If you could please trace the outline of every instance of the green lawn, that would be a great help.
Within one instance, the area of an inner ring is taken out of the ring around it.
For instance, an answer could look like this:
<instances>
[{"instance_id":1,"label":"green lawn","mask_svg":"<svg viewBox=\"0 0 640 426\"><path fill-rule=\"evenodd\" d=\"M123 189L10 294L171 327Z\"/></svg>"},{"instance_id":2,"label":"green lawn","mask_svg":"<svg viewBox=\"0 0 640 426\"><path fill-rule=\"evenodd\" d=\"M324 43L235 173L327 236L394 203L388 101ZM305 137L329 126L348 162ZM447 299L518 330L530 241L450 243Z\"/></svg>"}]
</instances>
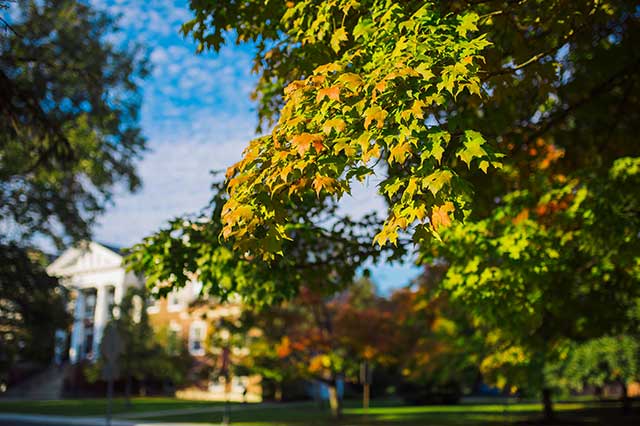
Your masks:
<instances>
[{"instance_id":1,"label":"green lawn","mask_svg":"<svg viewBox=\"0 0 640 426\"><path fill-rule=\"evenodd\" d=\"M311 402L264 406L257 404L231 404L231 424L242 426L300 426L304 425L319 426L337 425L406 426L493 426L515 424L520 425L537 421L540 417L541 405L532 403L488 404L465 404L450 406L402 406L396 401L374 401L372 408L366 414L357 401L350 401L345 404L344 417L338 422L331 419L327 408L323 409ZM623 416L619 404L582 401L556 403L558 425L621 425L628 426L640 424L640 406L636 404L634 416ZM105 400L101 399L30 402L0 401L0 412L98 416L104 414ZM122 419L127 417L125 413L209 407L220 409L223 404L218 402L187 401L168 398L134 398L132 407L127 408L121 398L115 401L114 410ZM172 415L159 415L138 420L150 421L186 422L220 424L222 418L222 412Z\"/></svg>"},{"instance_id":2,"label":"green lawn","mask_svg":"<svg viewBox=\"0 0 640 426\"><path fill-rule=\"evenodd\" d=\"M99 416L104 415L106 408L106 399L72 399L53 401L4 401L0 399L0 412L59 415L74 416ZM218 406L222 404L218 402L180 400L173 398L152 397L146 398L137 397L132 399L131 407L127 407L123 398L115 398L113 404L113 413L141 412Z\"/></svg>"},{"instance_id":3,"label":"green lawn","mask_svg":"<svg viewBox=\"0 0 640 426\"><path fill-rule=\"evenodd\" d=\"M242 426L297 426L308 425L317 426L340 425L410 426L455 426L493 426L509 424L522 424L539 420L542 407L538 404L520 404L500 405L486 404L443 406L396 406L372 407L367 415L362 408L354 408L352 403L345 408L343 418L338 423L330 417L327 409L322 410L312 403L304 403L265 409L253 407L247 410L237 406L232 407L231 414L232 424ZM640 417L637 413L633 416L623 416L619 405L609 403L605 404L593 403L556 403L558 424L565 425L587 424L598 425L640 425ZM183 416L160 416L144 420L197 422L219 424L222 419L222 413L208 413Z\"/></svg>"}]
</instances>

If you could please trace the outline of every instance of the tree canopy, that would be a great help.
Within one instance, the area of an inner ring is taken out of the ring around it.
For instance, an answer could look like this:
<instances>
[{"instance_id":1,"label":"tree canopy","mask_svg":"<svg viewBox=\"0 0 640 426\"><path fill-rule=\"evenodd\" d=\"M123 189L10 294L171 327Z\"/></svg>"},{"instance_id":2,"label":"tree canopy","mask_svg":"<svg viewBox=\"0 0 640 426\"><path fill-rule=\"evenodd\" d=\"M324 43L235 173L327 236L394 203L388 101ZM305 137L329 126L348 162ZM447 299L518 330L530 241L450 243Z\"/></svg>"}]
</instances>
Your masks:
<instances>
[{"instance_id":1,"label":"tree canopy","mask_svg":"<svg viewBox=\"0 0 640 426\"><path fill-rule=\"evenodd\" d=\"M195 17L182 28L200 43L199 49L217 49L234 37L237 43L251 42L256 46L255 69L261 77L255 91L263 126L273 126L270 133L250 142L241 160L227 170L226 192L217 221L201 226L210 228L216 242L180 240L195 250L201 272L215 268L215 259L200 254L209 245L226 244L239 262L272 273L284 264L294 271L303 259L337 257L341 262L352 253L360 253L342 272L353 273L361 262L386 250L397 255L416 247L421 263L442 262L449 267L439 288L489 330L495 352L486 356L485 371L500 366L525 366L528 377L541 376L545 364L557 357L564 339L588 339L626 331L626 314L638 300L640 275L638 176L640 145L634 131L640 109L638 40L640 17L636 4L623 0L541 1L515 2L503 0L436 2L404 2L389 0L344 0L284 2L212 2L192 0ZM354 245L305 245L304 257L297 250L301 236L315 237L323 232L317 217L330 217L329 224L341 222L334 207L361 180L376 176L378 193L387 200L386 217L372 219ZM300 274L288 286L271 286L267 293L288 296L307 283ZM161 253L161 241L150 241L140 252ZM182 273L184 261L167 268L163 277ZM161 254L151 265L169 264Z\"/></svg>"},{"instance_id":2,"label":"tree canopy","mask_svg":"<svg viewBox=\"0 0 640 426\"><path fill-rule=\"evenodd\" d=\"M140 101L139 82L149 72L143 51L138 46L122 47L114 42L112 36L118 30L114 18L82 2L72 1L34 1L22 0L10 5L0 41L0 173L0 214L5 238L24 242L36 235L49 237L61 245L66 237L76 239L88 237L93 220L110 202L115 185L122 184L127 190L134 190L141 184L135 170L135 163L146 147L138 123Z\"/></svg>"}]
</instances>

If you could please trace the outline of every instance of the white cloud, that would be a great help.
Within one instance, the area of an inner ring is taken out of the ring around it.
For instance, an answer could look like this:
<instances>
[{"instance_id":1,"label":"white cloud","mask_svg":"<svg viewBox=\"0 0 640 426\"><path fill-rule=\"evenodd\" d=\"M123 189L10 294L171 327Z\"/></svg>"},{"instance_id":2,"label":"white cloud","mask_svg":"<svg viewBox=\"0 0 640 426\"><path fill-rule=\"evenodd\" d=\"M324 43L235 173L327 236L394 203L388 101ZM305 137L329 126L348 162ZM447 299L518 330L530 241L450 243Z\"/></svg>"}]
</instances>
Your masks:
<instances>
[{"instance_id":1,"label":"white cloud","mask_svg":"<svg viewBox=\"0 0 640 426\"><path fill-rule=\"evenodd\" d=\"M199 119L203 124L197 127L185 126L171 134L159 135L152 145L152 149L139 164L138 171L143 181L143 188L135 194L121 193L115 197L115 205L101 219L95 233L98 240L119 244L130 245L156 230L169 219L187 213L194 213L205 207L211 196L210 186L212 182L210 171L225 169L239 159L243 149L252 136L255 124L250 117L231 117L224 114L211 113L210 115L201 114Z\"/></svg>"}]
</instances>

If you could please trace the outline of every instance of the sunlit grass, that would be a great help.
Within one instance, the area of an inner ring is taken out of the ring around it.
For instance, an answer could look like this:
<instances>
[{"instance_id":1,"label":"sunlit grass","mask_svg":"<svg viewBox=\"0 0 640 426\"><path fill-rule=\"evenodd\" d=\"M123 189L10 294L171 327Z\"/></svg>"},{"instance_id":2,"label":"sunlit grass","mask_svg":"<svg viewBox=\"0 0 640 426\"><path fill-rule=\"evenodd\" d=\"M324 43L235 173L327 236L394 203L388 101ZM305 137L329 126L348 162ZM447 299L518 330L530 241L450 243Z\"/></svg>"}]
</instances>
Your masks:
<instances>
[{"instance_id":1,"label":"sunlit grass","mask_svg":"<svg viewBox=\"0 0 640 426\"><path fill-rule=\"evenodd\" d=\"M510 400L503 403L480 403L440 406L403 406L400 401L374 401L368 412L360 407L360 401L351 400L345 403L344 416L339 422L331 418L328 407L320 407L312 402L285 404L230 404L232 424L244 426L326 426L330 425L349 426L407 426L411 425L446 426L486 426L509 425L539 419L543 407L537 403L516 403ZM131 407L127 407L123 398L114 400L114 412L118 418L127 418L127 414L147 412L152 416L138 420L219 424L223 415L221 402L190 401L170 398L133 398ZM622 416L620 405L616 403L605 403L594 401L557 402L554 406L562 423L629 425L640 424L637 417ZM107 402L103 399L74 399L57 401L0 401L0 412L5 412L81 416L100 416L104 414ZM205 413L175 414L163 413L167 410L200 408L210 407L218 411Z\"/></svg>"}]
</instances>

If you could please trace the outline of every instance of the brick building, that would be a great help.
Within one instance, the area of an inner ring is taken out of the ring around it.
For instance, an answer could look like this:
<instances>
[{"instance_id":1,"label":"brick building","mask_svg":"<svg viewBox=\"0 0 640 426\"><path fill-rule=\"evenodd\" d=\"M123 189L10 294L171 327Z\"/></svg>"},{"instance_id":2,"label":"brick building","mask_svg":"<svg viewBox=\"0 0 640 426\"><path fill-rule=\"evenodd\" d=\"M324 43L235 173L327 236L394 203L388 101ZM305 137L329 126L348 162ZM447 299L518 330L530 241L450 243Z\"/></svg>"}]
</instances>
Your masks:
<instances>
[{"instance_id":1,"label":"brick building","mask_svg":"<svg viewBox=\"0 0 640 426\"><path fill-rule=\"evenodd\" d=\"M59 331L61 347L55 349L57 353L67 352L70 364L96 359L104 328L114 314L113 306L120 303L128 288L144 286L144 278L126 270L123 265L123 256L118 248L95 242L86 242L65 250L47 269L48 274L59 278L60 283L68 289L71 296L67 307L73 314L73 323L70 331ZM223 305L200 300L196 304L201 286L196 282L192 282L162 299L150 298L140 305L147 311L150 322L156 332L168 332L168 340L185 346L193 359L193 372L189 386L178 391L178 396L193 398L220 399L226 397L225 390L229 391L232 400L244 399L255 400L260 398L259 377L233 377L229 386L221 386L220 379L201 372L214 371L220 357L220 349L207 347L207 339L219 318L238 318L241 312L241 305L232 303Z\"/></svg>"}]
</instances>

